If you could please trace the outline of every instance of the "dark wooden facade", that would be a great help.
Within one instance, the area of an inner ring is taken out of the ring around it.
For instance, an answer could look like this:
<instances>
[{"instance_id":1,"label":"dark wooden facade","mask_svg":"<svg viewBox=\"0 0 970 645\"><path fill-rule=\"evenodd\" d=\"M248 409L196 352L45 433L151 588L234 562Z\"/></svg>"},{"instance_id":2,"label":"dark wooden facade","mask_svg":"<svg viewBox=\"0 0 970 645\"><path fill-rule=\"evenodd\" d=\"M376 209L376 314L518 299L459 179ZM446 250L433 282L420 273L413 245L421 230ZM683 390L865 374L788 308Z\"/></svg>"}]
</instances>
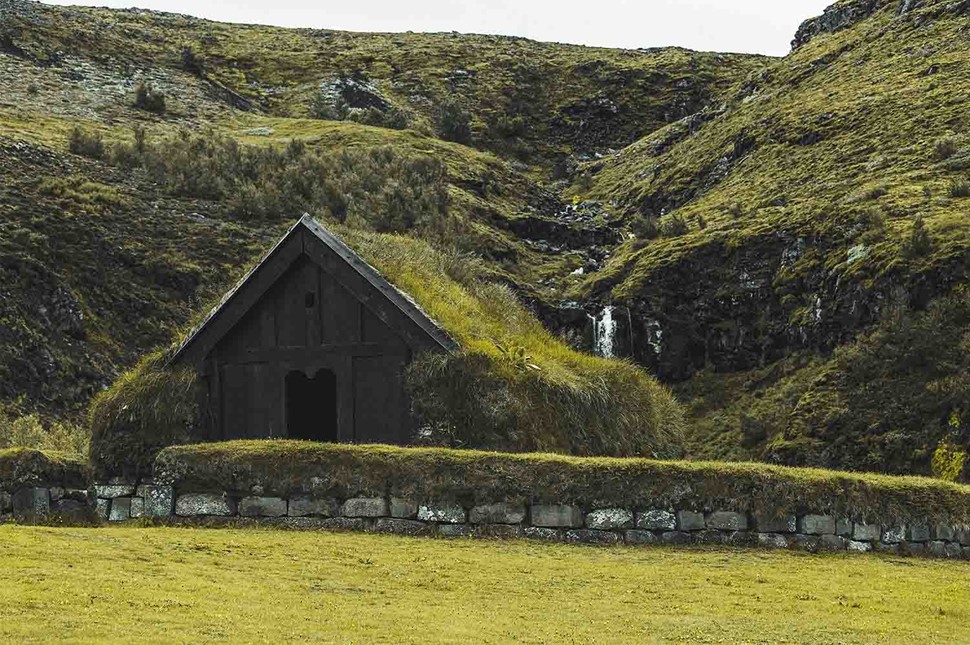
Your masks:
<instances>
[{"instance_id":1,"label":"dark wooden facade","mask_svg":"<svg viewBox=\"0 0 970 645\"><path fill-rule=\"evenodd\" d=\"M337 238L311 218L305 215L188 338L173 359L176 364L193 366L202 379L203 440L281 437L360 443L405 443L413 430L402 378L403 370L417 352L451 352L457 347L447 334L406 297Z\"/></svg>"}]
</instances>

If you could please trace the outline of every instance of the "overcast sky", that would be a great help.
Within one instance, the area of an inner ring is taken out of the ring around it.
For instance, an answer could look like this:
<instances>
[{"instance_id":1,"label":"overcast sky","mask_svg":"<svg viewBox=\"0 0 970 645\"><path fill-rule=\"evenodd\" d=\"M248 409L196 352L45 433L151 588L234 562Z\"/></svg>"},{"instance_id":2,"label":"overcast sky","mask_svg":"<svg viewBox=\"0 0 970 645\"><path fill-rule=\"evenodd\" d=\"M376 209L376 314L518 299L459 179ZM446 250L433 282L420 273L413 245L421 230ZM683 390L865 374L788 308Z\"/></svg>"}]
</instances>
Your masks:
<instances>
[{"instance_id":1,"label":"overcast sky","mask_svg":"<svg viewBox=\"0 0 970 645\"><path fill-rule=\"evenodd\" d=\"M95 2L55 2L51 4L83 4L117 7L138 7L181 13L223 21L363 31L452 31L522 36L539 40L627 48L675 45L700 50L784 55L788 52L791 39L801 21L818 14L835 0L583 0L328 0L310 2L301 0L103 0Z\"/></svg>"}]
</instances>

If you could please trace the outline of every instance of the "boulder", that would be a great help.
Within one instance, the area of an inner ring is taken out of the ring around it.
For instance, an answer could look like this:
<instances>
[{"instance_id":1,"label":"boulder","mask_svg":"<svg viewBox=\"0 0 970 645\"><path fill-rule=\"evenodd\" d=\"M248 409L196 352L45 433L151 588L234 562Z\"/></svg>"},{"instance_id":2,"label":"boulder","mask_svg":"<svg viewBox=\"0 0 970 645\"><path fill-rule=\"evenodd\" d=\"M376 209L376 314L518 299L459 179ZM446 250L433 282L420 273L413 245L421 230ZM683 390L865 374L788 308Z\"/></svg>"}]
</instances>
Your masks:
<instances>
[{"instance_id":1,"label":"boulder","mask_svg":"<svg viewBox=\"0 0 970 645\"><path fill-rule=\"evenodd\" d=\"M331 517L336 514L339 505L337 500L330 498L320 499L303 496L290 498L288 505L287 514L291 517L305 517L309 516L326 517Z\"/></svg>"},{"instance_id":2,"label":"boulder","mask_svg":"<svg viewBox=\"0 0 970 645\"><path fill-rule=\"evenodd\" d=\"M46 520L50 515L50 497L48 488L31 487L18 489L13 495L11 501L13 515L18 522L36 522Z\"/></svg>"},{"instance_id":3,"label":"boulder","mask_svg":"<svg viewBox=\"0 0 970 645\"><path fill-rule=\"evenodd\" d=\"M186 494L178 497L176 501L176 514L183 517L206 516L236 516L236 505L226 494Z\"/></svg>"},{"instance_id":4,"label":"boulder","mask_svg":"<svg viewBox=\"0 0 970 645\"><path fill-rule=\"evenodd\" d=\"M518 524L524 521L526 514L526 509L524 505L511 504L505 503L497 503L499 504L480 505L472 508L470 514L470 523L475 524Z\"/></svg>"},{"instance_id":5,"label":"boulder","mask_svg":"<svg viewBox=\"0 0 970 645\"><path fill-rule=\"evenodd\" d=\"M767 514L756 514L754 518L754 523L756 528L759 532L768 534L789 533L795 533L797 529L797 518L794 514L778 516Z\"/></svg>"},{"instance_id":6,"label":"boulder","mask_svg":"<svg viewBox=\"0 0 970 645\"><path fill-rule=\"evenodd\" d=\"M383 517L389 515L389 505L387 499L383 498L352 498L345 501L341 508L341 515L350 518L364 518Z\"/></svg>"},{"instance_id":7,"label":"boulder","mask_svg":"<svg viewBox=\"0 0 970 645\"><path fill-rule=\"evenodd\" d=\"M637 513L635 526L639 529L652 530L662 530L671 531L676 529L677 523L676 515L672 511L658 509L654 509Z\"/></svg>"},{"instance_id":8,"label":"boulder","mask_svg":"<svg viewBox=\"0 0 970 645\"><path fill-rule=\"evenodd\" d=\"M679 511L677 514L677 524L680 531L686 531L701 530L707 527L704 514L691 511Z\"/></svg>"},{"instance_id":9,"label":"boulder","mask_svg":"<svg viewBox=\"0 0 970 645\"><path fill-rule=\"evenodd\" d=\"M798 532L805 535L836 535L836 521L833 516L808 514L799 518L798 523Z\"/></svg>"},{"instance_id":10,"label":"boulder","mask_svg":"<svg viewBox=\"0 0 970 645\"><path fill-rule=\"evenodd\" d=\"M586 515L585 525L588 529L601 530L628 529L633 528L634 520L634 513L628 510L619 508L611 508L609 509L598 509L593 511Z\"/></svg>"},{"instance_id":11,"label":"boulder","mask_svg":"<svg viewBox=\"0 0 970 645\"><path fill-rule=\"evenodd\" d=\"M462 506L455 504L443 504L441 505L423 505L418 507L418 519L427 522L435 522L449 524L461 524L467 521L467 515L465 510Z\"/></svg>"},{"instance_id":12,"label":"boulder","mask_svg":"<svg viewBox=\"0 0 970 645\"><path fill-rule=\"evenodd\" d=\"M536 527L555 528L578 528L583 526L583 513L579 507L568 505L534 505L530 507L531 524Z\"/></svg>"},{"instance_id":13,"label":"boulder","mask_svg":"<svg viewBox=\"0 0 970 645\"><path fill-rule=\"evenodd\" d=\"M712 512L706 516L706 526L711 529L736 531L748 529L748 519L746 515L741 513L725 511Z\"/></svg>"},{"instance_id":14,"label":"boulder","mask_svg":"<svg viewBox=\"0 0 970 645\"><path fill-rule=\"evenodd\" d=\"M238 506L238 511L241 516L250 517L279 517L287 515L287 501L278 497L262 497L251 496L240 499Z\"/></svg>"},{"instance_id":15,"label":"boulder","mask_svg":"<svg viewBox=\"0 0 970 645\"><path fill-rule=\"evenodd\" d=\"M418 509L418 504L412 501L403 498L391 497L389 507L391 517L405 519L413 519L417 517Z\"/></svg>"}]
</instances>

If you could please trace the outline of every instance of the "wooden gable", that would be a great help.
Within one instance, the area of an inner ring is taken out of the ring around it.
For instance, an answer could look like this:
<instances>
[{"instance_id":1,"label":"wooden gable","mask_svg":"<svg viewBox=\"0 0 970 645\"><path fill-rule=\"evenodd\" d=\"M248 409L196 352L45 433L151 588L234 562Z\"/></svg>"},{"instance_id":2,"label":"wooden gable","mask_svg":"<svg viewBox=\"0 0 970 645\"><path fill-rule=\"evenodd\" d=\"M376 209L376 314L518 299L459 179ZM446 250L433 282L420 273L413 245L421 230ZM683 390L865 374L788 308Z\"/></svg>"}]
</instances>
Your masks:
<instances>
[{"instance_id":1,"label":"wooden gable","mask_svg":"<svg viewBox=\"0 0 970 645\"><path fill-rule=\"evenodd\" d=\"M409 409L401 373L415 354L427 351L444 352L456 350L456 343L413 302L339 240L311 218L305 215L184 342L172 361L196 368L205 385L202 405L207 417L206 439L294 437L355 442L403 443L410 431Z\"/></svg>"}]
</instances>

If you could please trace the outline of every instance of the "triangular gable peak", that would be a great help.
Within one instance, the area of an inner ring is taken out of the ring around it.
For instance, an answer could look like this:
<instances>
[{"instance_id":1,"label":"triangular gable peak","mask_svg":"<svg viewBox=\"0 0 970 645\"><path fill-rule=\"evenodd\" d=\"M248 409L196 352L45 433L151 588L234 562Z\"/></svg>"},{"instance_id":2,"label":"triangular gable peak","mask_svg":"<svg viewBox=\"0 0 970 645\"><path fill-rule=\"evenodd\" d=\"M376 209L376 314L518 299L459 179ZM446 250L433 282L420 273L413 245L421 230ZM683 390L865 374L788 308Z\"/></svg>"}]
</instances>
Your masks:
<instances>
[{"instance_id":1,"label":"triangular gable peak","mask_svg":"<svg viewBox=\"0 0 970 645\"><path fill-rule=\"evenodd\" d=\"M171 360L173 364L198 366L217 345L232 332L254 306L261 301L294 264L303 259L307 259L324 271L357 299L375 316L400 335L415 352L422 351L452 352L459 348L455 341L406 294L392 284L336 236L308 215L304 215L242 280L213 308L202 322L190 332Z\"/></svg>"}]
</instances>

